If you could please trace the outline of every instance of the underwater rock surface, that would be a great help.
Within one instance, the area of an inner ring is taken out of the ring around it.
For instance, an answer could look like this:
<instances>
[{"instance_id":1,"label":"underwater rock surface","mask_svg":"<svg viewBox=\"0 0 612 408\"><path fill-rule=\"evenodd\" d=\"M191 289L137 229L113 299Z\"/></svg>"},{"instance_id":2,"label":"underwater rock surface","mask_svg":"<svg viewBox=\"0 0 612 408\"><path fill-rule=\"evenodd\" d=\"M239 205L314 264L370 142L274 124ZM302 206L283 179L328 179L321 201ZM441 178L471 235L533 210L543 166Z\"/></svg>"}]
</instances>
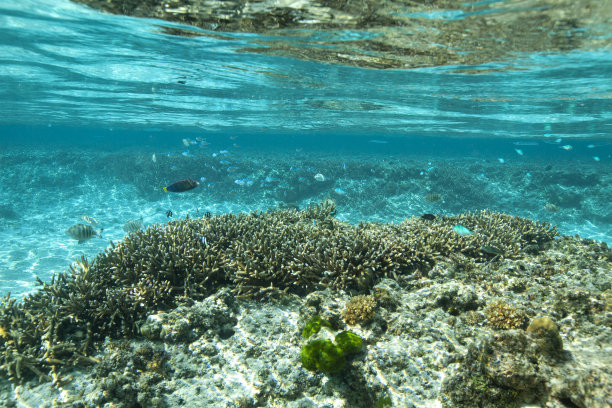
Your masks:
<instances>
[{"instance_id":1,"label":"underwater rock surface","mask_svg":"<svg viewBox=\"0 0 612 408\"><path fill-rule=\"evenodd\" d=\"M550 225L486 211L427 221L415 217L398 224L366 224L354 226L335 220L333 203L323 202L301 211L288 210L181 220L136 231L89 262L83 259L19 302L7 296L0 307L0 406L141 407L209 406L232 407L372 407L390 400L393 406L506 407L524 404L549 407L608 407L611 402L609 394L612 370L611 283L612 252L605 244L576 237L558 237ZM348 330L363 338L363 350L347 357L345 368L336 374L308 370L301 365L302 328L315 315L329 322L334 332ZM475 234L460 236L451 227L460 222ZM486 242L504 251L500 255L480 250Z\"/></svg>"},{"instance_id":2,"label":"underwater rock surface","mask_svg":"<svg viewBox=\"0 0 612 408\"><path fill-rule=\"evenodd\" d=\"M143 1L137 0L72 0L109 13L159 19L191 25L208 31L186 29L161 25L160 30L169 34L188 37L211 36L233 40L235 36L220 33L260 33L262 37L250 39L251 46L242 47L241 51L286 56L302 59L372 68L409 68L445 65L480 64L512 58L520 53L590 49L605 45L605 36L599 36L598 32L605 29L606 19L612 12L609 2L592 0L576 2L569 0L531 0L518 2L465 2L461 0L421 1L372 0L353 2L343 0L259 1L234 0L218 2L202 0Z\"/></svg>"}]
</instances>

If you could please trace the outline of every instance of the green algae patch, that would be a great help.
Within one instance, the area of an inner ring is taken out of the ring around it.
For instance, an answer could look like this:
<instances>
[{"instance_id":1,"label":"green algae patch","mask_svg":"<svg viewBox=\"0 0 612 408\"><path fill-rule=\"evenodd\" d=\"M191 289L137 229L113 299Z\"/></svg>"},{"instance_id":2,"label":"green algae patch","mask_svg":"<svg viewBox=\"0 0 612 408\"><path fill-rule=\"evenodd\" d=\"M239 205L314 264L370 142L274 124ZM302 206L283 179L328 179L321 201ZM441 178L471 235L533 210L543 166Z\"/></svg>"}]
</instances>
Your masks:
<instances>
[{"instance_id":1,"label":"green algae patch","mask_svg":"<svg viewBox=\"0 0 612 408\"><path fill-rule=\"evenodd\" d=\"M354 333L349 331L342 331L335 336L335 342L341 349L345 354L352 354L360 352L362 350L363 346L361 337Z\"/></svg>"},{"instance_id":2,"label":"green algae patch","mask_svg":"<svg viewBox=\"0 0 612 408\"><path fill-rule=\"evenodd\" d=\"M301 359L303 366L307 369L312 371L316 370L320 370L327 373L333 373L341 371L344 368L346 361L345 355L340 347L327 339L319 339L308 342L301 350Z\"/></svg>"},{"instance_id":3,"label":"green algae patch","mask_svg":"<svg viewBox=\"0 0 612 408\"><path fill-rule=\"evenodd\" d=\"M322 327L327 327L331 328L331 324L327 320L323 319L319 316L314 316L306 323L302 331L302 338L307 339L313 335L318 333Z\"/></svg>"}]
</instances>

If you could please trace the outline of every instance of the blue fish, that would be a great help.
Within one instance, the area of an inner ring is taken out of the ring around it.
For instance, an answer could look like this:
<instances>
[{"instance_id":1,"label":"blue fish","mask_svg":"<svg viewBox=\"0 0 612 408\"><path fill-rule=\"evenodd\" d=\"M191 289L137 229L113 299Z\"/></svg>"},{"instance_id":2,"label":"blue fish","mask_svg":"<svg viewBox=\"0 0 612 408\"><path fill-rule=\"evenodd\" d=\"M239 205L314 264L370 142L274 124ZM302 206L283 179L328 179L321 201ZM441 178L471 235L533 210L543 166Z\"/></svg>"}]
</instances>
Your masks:
<instances>
[{"instance_id":1,"label":"blue fish","mask_svg":"<svg viewBox=\"0 0 612 408\"><path fill-rule=\"evenodd\" d=\"M474 233L468 229L464 226L459 224L457 224L452 227L452 228L457 234L463 236L467 235L471 235Z\"/></svg>"}]
</instances>

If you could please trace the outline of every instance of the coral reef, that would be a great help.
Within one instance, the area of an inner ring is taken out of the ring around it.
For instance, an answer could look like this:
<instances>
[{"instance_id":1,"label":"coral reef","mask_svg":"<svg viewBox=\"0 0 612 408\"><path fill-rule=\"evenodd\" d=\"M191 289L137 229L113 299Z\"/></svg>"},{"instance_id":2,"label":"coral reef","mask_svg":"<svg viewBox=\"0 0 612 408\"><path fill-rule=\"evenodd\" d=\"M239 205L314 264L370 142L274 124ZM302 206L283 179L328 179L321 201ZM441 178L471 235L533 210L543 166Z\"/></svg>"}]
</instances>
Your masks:
<instances>
[{"instance_id":1,"label":"coral reef","mask_svg":"<svg viewBox=\"0 0 612 408\"><path fill-rule=\"evenodd\" d=\"M427 224L418 218L411 218L397 225L365 224L355 226L336 220L334 202L326 201L301 211L284 210L173 221L164 226L156 225L128 235L124 241L107 249L90 262L83 258L71 266L68 272L59 274L19 304L7 297L0 308L2 370L15 382L32 375L49 380L49 372L82 363L91 363L92 343L111 337L135 336L141 330L144 336L178 340L189 335L189 324L175 332L165 330L162 317L147 317L152 310L176 307L180 299L203 299L221 286L229 285L238 298L262 298L289 293L304 294L325 287L361 291L369 290L378 280L387 277L399 279L414 271L427 270L441 257L457 253L485 262L489 257L479 249L486 244L503 248L505 256L517 256L525 245L542 244L558 234L552 226L516 217L485 211L452 217L441 217ZM457 236L450 227L459 222L476 232L468 237Z\"/></svg>"},{"instance_id":2,"label":"coral reef","mask_svg":"<svg viewBox=\"0 0 612 408\"><path fill-rule=\"evenodd\" d=\"M9 402L17 398L33 407L67 404L168 407L191 406L349 406L359 408L373 407L383 397L397 406L424 406L440 403L448 407L541 405L605 407L611 374L608 365L611 253L607 245L575 237L559 237L550 225L488 211L424 220L417 216L395 224L349 224L336 219L333 202L322 202L300 211L292 209L178 220L132 233L90 261L82 259L19 302L7 295L0 306L0 394ZM458 223L475 232L461 237L451 228ZM351 316L367 317L366 324L349 327ZM20 395L12 395L6 379L20 385ZM525 331L526 316L536 316Z\"/></svg>"}]
</instances>

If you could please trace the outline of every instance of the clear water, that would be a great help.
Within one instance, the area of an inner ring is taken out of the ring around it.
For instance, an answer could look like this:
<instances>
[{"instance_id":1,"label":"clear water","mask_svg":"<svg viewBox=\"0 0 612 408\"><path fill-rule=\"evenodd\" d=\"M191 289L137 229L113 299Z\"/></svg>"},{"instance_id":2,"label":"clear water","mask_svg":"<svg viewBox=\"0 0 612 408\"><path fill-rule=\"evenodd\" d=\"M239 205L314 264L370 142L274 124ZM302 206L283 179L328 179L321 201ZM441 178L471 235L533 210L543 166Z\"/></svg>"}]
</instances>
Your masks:
<instances>
[{"instance_id":1,"label":"clear water","mask_svg":"<svg viewBox=\"0 0 612 408\"><path fill-rule=\"evenodd\" d=\"M47 280L82 255L91 257L125 235L124 222L142 217L145 225L167 222L169 209L173 218L265 209L335 199L341 219L351 222L370 221L389 222L424 213L453 214L485 208L555 223L561 232L612 242L612 55L608 44L596 49L519 55L514 59L477 66L447 66L409 70L375 70L243 52L258 36L254 34L226 34L231 40L208 37L179 37L161 33L158 21L103 14L63 0L0 0L0 164L2 184L0 203L0 294L20 295L34 288L35 276ZM101 236L79 244L64 233L85 215L98 218ZM187 177L202 181L191 193L163 195L162 186ZM425 200L428 193L440 194L440 201ZM319 172L327 179L322 183L313 178ZM446 14L426 18L451 18Z\"/></svg>"}]
</instances>

